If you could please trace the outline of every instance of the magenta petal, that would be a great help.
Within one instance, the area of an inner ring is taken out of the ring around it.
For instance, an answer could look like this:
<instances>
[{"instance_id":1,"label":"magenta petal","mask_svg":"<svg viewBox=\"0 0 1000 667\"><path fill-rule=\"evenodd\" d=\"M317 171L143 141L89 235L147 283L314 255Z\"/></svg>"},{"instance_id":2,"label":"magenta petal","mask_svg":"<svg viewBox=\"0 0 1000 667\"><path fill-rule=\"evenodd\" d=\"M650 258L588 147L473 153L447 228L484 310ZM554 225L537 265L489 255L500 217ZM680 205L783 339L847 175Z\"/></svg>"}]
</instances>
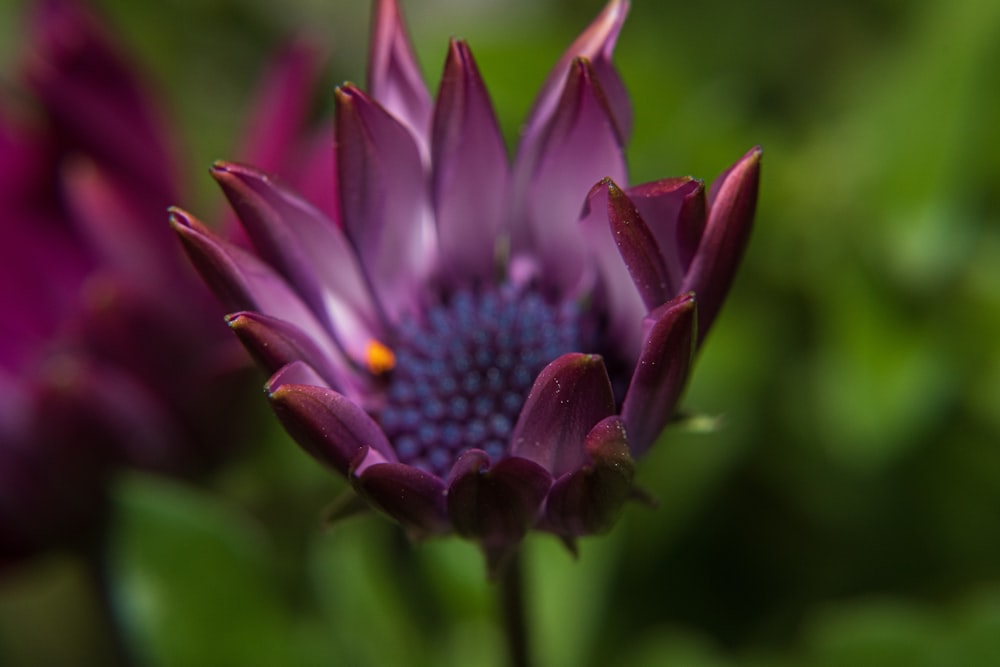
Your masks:
<instances>
[{"instance_id":1,"label":"magenta petal","mask_svg":"<svg viewBox=\"0 0 1000 667\"><path fill-rule=\"evenodd\" d=\"M534 461L557 477L580 467L585 462L584 437L595 424L615 411L615 402L607 371L600 356L570 353L561 356L545 367L538 376L522 409L511 439L511 455Z\"/></svg>"},{"instance_id":2,"label":"magenta petal","mask_svg":"<svg viewBox=\"0 0 1000 667\"><path fill-rule=\"evenodd\" d=\"M546 519L549 526L556 533L568 538L603 532L611 528L633 489L634 466L624 425L619 416L611 416L598 423L586 436L585 447L591 461L581 468L556 480L549 493L546 505Z\"/></svg>"},{"instance_id":3,"label":"magenta petal","mask_svg":"<svg viewBox=\"0 0 1000 667\"><path fill-rule=\"evenodd\" d=\"M97 252L105 267L118 271L154 292L161 291L165 285L176 285L191 278L190 270L180 253L164 252L164 244L171 242L169 230L161 223L162 209L158 210L154 219L145 218L147 202L136 202L134 193L98 164L81 157L66 163L63 181L67 203L87 244Z\"/></svg>"},{"instance_id":4,"label":"magenta petal","mask_svg":"<svg viewBox=\"0 0 1000 667\"><path fill-rule=\"evenodd\" d=\"M627 431L633 454L638 457L652 445L673 416L677 401L685 386L695 349L697 311L695 295L689 293L677 297L651 313L646 322L649 329L643 349L625 397L621 412Z\"/></svg>"},{"instance_id":5,"label":"magenta petal","mask_svg":"<svg viewBox=\"0 0 1000 667\"><path fill-rule=\"evenodd\" d=\"M629 135L632 121L632 113L625 87L611 62L614 47L629 9L629 2L625 0L611 0L600 13L563 54L549 74L536 99L525 126L522 149L536 141L538 136L542 135L554 114L566 81L566 73L577 58L585 58L590 61L606 95L617 125L625 139Z\"/></svg>"},{"instance_id":6,"label":"magenta petal","mask_svg":"<svg viewBox=\"0 0 1000 667\"><path fill-rule=\"evenodd\" d=\"M588 61L578 58L574 63L548 132L544 139L538 162L531 174L516 173L515 179L527 178L524 218L516 220L522 227L515 227L513 239L515 253L523 249L519 245L526 243L535 251L559 287L568 292L576 287L583 273L585 245L578 232L578 225L588 192L594 183L606 177L622 182L626 182L626 167L621 136L604 96Z\"/></svg>"},{"instance_id":7,"label":"magenta petal","mask_svg":"<svg viewBox=\"0 0 1000 667\"><path fill-rule=\"evenodd\" d=\"M629 198L641 215L656 240L670 276L671 296L676 295L698 246L705 224L706 208L703 182L685 177L665 179L633 186L626 190Z\"/></svg>"},{"instance_id":8,"label":"magenta petal","mask_svg":"<svg viewBox=\"0 0 1000 667\"><path fill-rule=\"evenodd\" d=\"M608 180L608 216L614 241L647 309L651 310L668 301L672 295L670 278L658 242L629 197L612 181Z\"/></svg>"},{"instance_id":9,"label":"magenta petal","mask_svg":"<svg viewBox=\"0 0 1000 667\"><path fill-rule=\"evenodd\" d=\"M371 464L358 474L351 477L353 485L359 494L371 504L401 524L415 539L445 533L451 528L446 508L446 485L440 478L408 465L392 462Z\"/></svg>"},{"instance_id":10,"label":"magenta petal","mask_svg":"<svg viewBox=\"0 0 1000 667\"><path fill-rule=\"evenodd\" d=\"M218 181L262 258L281 273L319 316L341 344L356 361L363 361L366 346L374 338L384 338L372 298L356 256L340 229L317 209L266 175L249 167L220 162L213 166L212 175Z\"/></svg>"},{"instance_id":11,"label":"magenta petal","mask_svg":"<svg viewBox=\"0 0 1000 667\"><path fill-rule=\"evenodd\" d=\"M600 278L598 292L594 295L595 306L608 312L608 336L614 341L623 358L630 360L637 359L642 345L642 333L640 325L648 310L616 245L609 221L609 191L612 183L611 179L604 179L593 187L588 195L580 225L588 250L597 266Z\"/></svg>"},{"instance_id":12,"label":"magenta petal","mask_svg":"<svg viewBox=\"0 0 1000 667\"><path fill-rule=\"evenodd\" d=\"M385 311L394 320L415 302L419 289L435 260L436 242L426 177L413 137L408 130L369 97L351 84L336 90L336 148L343 223Z\"/></svg>"},{"instance_id":13,"label":"magenta petal","mask_svg":"<svg viewBox=\"0 0 1000 667\"><path fill-rule=\"evenodd\" d=\"M278 53L265 72L251 108L254 112L243 135L247 138L240 152L241 159L264 170L284 174L284 169L298 147L319 79L321 59L319 50L312 44L302 39L288 44Z\"/></svg>"},{"instance_id":14,"label":"magenta petal","mask_svg":"<svg viewBox=\"0 0 1000 667\"><path fill-rule=\"evenodd\" d=\"M100 24L76 0L49 0L36 3L33 31L26 41L36 49L27 67L27 81L59 129L62 140L90 155L121 178L144 193L154 207L164 207L175 199L176 179L174 141L132 65L131 59L121 52Z\"/></svg>"},{"instance_id":15,"label":"magenta petal","mask_svg":"<svg viewBox=\"0 0 1000 667\"><path fill-rule=\"evenodd\" d=\"M421 153L426 157L427 153L432 107L431 97L424 82L402 19L396 0L376 0L372 25L373 29L370 48L367 87L372 97L391 114L405 124L416 138Z\"/></svg>"},{"instance_id":16,"label":"magenta petal","mask_svg":"<svg viewBox=\"0 0 1000 667\"><path fill-rule=\"evenodd\" d=\"M469 450L460 457L453 468L447 495L447 509L456 530L460 535L476 540L483 549L491 576L495 575L537 520L541 507L552 481L551 475L536 463L516 456L504 459L491 467L488 455L480 450Z\"/></svg>"},{"instance_id":17,"label":"magenta petal","mask_svg":"<svg viewBox=\"0 0 1000 667\"><path fill-rule=\"evenodd\" d=\"M334 343L314 315L282 277L252 254L217 237L193 216L177 208L172 208L170 212L171 224L196 268L217 297L229 311L256 311L293 324L323 347L334 349Z\"/></svg>"},{"instance_id":18,"label":"magenta petal","mask_svg":"<svg viewBox=\"0 0 1000 667\"><path fill-rule=\"evenodd\" d=\"M348 398L329 388L307 384L284 383L285 376L276 375L267 384L266 389L272 408L284 427L304 450L318 461L342 474L347 475L352 461L361 449L368 447L374 449L391 461L395 458L386 436L368 414Z\"/></svg>"},{"instance_id":19,"label":"magenta petal","mask_svg":"<svg viewBox=\"0 0 1000 667\"><path fill-rule=\"evenodd\" d=\"M443 270L453 275L489 280L495 273L495 246L498 235L508 216L508 170L507 155L490 99L468 46L462 41L452 40L435 108L432 139L432 185Z\"/></svg>"},{"instance_id":20,"label":"magenta petal","mask_svg":"<svg viewBox=\"0 0 1000 667\"><path fill-rule=\"evenodd\" d=\"M699 316L698 331L699 341L703 340L716 316L729 289L748 241L755 213L760 173L761 148L755 147L715 181L710 190L708 220L697 251L681 289L696 292L699 300Z\"/></svg>"},{"instance_id":21,"label":"magenta petal","mask_svg":"<svg viewBox=\"0 0 1000 667\"><path fill-rule=\"evenodd\" d=\"M363 389L360 378L352 371L350 365L337 350L324 349L313 339L297 327L287 322L255 312L239 312L227 316L226 321L258 363L270 373L275 373L281 368L295 361L303 361L318 372L326 384L354 399L360 397L359 390Z\"/></svg>"}]
</instances>

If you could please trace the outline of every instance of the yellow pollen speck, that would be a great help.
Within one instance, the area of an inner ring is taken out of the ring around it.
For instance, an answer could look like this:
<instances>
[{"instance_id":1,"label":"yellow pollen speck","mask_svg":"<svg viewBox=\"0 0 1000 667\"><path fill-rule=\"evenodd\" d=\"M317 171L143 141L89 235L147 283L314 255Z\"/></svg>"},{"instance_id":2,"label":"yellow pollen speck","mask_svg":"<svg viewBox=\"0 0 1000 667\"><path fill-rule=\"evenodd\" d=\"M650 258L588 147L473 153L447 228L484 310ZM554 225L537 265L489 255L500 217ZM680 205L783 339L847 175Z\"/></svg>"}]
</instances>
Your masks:
<instances>
[{"instance_id":1,"label":"yellow pollen speck","mask_svg":"<svg viewBox=\"0 0 1000 667\"><path fill-rule=\"evenodd\" d=\"M374 374L379 375L387 372L393 369L395 365L395 356L389 348L380 342L373 339L368 342L365 349L365 359L368 369Z\"/></svg>"}]
</instances>

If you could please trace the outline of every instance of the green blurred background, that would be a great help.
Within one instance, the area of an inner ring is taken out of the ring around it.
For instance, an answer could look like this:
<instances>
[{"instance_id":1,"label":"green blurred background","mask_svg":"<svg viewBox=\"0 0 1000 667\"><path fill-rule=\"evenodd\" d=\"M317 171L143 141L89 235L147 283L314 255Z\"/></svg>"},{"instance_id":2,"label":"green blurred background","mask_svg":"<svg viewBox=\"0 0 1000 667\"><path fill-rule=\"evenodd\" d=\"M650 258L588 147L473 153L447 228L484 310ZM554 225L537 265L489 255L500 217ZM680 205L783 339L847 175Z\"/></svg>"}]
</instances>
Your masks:
<instances>
[{"instance_id":1,"label":"green blurred background","mask_svg":"<svg viewBox=\"0 0 1000 667\"><path fill-rule=\"evenodd\" d=\"M635 0L616 53L637 113L629 152L633 183L688 173L710 179L755 144L765 147L762 189L754 238L732 294L700 357L685 407L719 418L721 428L707 432L670 430L640 465L639 482L661 501L658 510L630 506L611 535L585 540L576 562L550 537L533 537L527 544L532 650L540 665L758 666L793 665L1000 665L1000 39L1000 4L993 0L843 0L828 2L708 0L692 4ZM504 665L506 657L492 590L476 549L452 539L411 548L392 525L374 516L320 529L320 508L343 490L271 425L260 399L261 441L207 490L134 475L117 488L116 593L136 651L148 665ZM329 63L316 114L330 114L333 86L346 78L363 83L370 9L366 2L231 0L97 1L130 47L186 139L192 201L180 203L209 217L223 204L205 172L212 159L229 156L255 81L270 54L290 34L303 31L326 46ZM435 87L449 35L469 39L511 142L540 82L565 46L602 6L600 1L403 2L424 70ZM77 564L53 556L0 583L0 664L100 664L101 650ZM21 3L0 4L0 61L8 74L19 48Z\"/></svg>"}]
</instances>

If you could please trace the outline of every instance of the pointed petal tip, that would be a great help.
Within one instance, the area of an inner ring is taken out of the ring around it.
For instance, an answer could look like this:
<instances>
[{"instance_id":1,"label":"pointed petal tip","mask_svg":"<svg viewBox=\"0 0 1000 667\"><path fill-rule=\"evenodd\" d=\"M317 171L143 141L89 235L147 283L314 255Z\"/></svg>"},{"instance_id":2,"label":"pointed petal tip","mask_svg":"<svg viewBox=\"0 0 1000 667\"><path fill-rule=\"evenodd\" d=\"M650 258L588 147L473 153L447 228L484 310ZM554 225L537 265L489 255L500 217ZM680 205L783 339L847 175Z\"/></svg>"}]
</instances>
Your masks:
<instances>
[{"instance_id":1,"label":"pointed petal tip","mask_svg":"<svg viewBox=\"0 0 1000 667\"><path fill-rule=\"evenodd\" d=\"M224 316L224 321L231 329L236 330L246 326L247 316L247 311L238 311L240 312L229 313Z\"/></svg>"},{"instance_id":2,"label":"pointed petal tip","mask_svg":"<svg viewBox=\"0 0 1000 667\"><path fill-rule=\"evenodd\" d=\"M357 97L363 95L363 93L357 85L350 81L346 81L334 88L334 98L336 103L348 103Z\"/></svg>"},{"instance_id":3,"label":"pointed petal tip","mask_svg":"<svg viewBox=\"0 0 1000 667\"><path fill-rule=\"evenodd\" d=\"M195 234L202 234L208 231L204 224L193 215L184 209L177 206L171 206L167 209L169 224L183 238Z\"/></svg>"}]
</instances>

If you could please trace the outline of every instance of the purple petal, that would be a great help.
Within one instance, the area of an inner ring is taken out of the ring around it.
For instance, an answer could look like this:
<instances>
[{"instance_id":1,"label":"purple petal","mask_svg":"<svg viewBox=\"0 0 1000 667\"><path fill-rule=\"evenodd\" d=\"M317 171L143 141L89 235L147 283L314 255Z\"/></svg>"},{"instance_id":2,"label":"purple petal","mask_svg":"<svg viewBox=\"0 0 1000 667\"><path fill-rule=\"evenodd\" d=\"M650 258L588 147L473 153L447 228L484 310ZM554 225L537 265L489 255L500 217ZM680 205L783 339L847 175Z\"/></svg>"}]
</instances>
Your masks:
<instances>
[{"instance_id":1,"label":"purple petal","mask_svg":"<svg viewBox=\"0 0 1000 667\"><path fill-rule=\"evenodd\" d=\"M666 302L672 295L670 278L657 240L628 196L612 181L607 179L608 203L607 212L614 241L647 309L652 310Z\"/></svg>"},{"instance_id":2,"label":"purple petal","mask_svg":"<svg viewBox=\"0 0 1000 667\"><path fill-rule=\"evenodd\" d=\"M642 184L628 188L627 193L631 201L639 211L656 241L665 262L670 279L671 291L670 296L676 295L698 246L705 224L706 208L703 183L689 177L668 179Z\"/></svg>"},{"instance_id":3,"label":"purple petal","mask_svg":"<svg viewBox=\"0 0 1000 667\"><path fill-rule=\"evenodd\" d=\"M702 341L715 318L730 287L748 241L756 208L760 172L761 148L756 146L716 180L710 190L708 220L697 251L682 286L682 290L697 292L699 303L698 341Z\"/></svg>"},{"instance_id":4,"label":"purple petal","mask_svg":"<svg viewBox=\"0 0 1000 667\"><path fill-rule=\"evenodd\" d=\"M212 174L220 184L262 258L281 273L319 316L341 345L356 362L363 363L366 349L373 339L385 339L372 298L353 250L339 228L318 210L264 174L248 167L219 162L214 165Z\"/></svg>"},{"instance_id":5,"label":"purple petal","mask_svg":"<svg viewBox=\"0 0 1000 667\"><path fill-rule=\"evenodd\" d=\"M448 532L451 527L446 508L446 485L440 478L411 466L394 462L387 462L367 466L363 471L352 477L352 483L360 495L377 508L397 521L415 537L419 538Z\"/></svg>"},{"instance_id":6,"label":"purple petal","mask_svg":"<svg viewBox=\"0 0 1000 667\"><path fill-rule=\"evenodd\" d=\"M149 469L164 469L177 460L177 445L186 436L178 427L177 420L164 400L130 371L113 364L107 364L91 359L64 355L49 358L41 371L39 382L32 387L32 399L40 422L33 430L33 442L68 442L79 446L88 443L97 443L116 459ZM99 456L95 446L90 453ZM120 450L111 451L110 446L117 446Z\"/></svg>"},{"instance_id":7,"label":"purple petal","mask_svg":"<svg viewBox=\"0 0 1000 667\"><path fill-rule=\"evenodd\" d=\"M252 254L217 237L195 218L181 209L173 208L170 212L171 224L196 268L228 311L255 311L285 321L299 328L323 349L335 350L335 345L326 331L307 306L278 274Z\"/></svg>"},{"instance_id":8,"label":"purple petal","mask_svg":"<svg viewBox=\"0 0 1000 667\"><path fill-rule=\"evenodd\" d=\"M542 370L535 382L523 407L511 439L511 454L536 462L557 477L580 467L585 462L584 439L588 431L599 421L615 412L615 402L607 371L600 356L570 353L557 358Z\"/></svg>"},{"instance_id":9,"label":"purple petal","mask_svg":"<svg viewBox=\"0 0 1000 667\"><path fill-rule=\"evenodd\" d=\"M311 337L295 326L287 322L255 312L239 312L227 316L226 321L257 362L270 373L274 373L283 367L295 361L303 361L316 371L323 379L325 384L347 395L353 400L360 399L365 386L337 350L324 349Z\"/></svg>"},{"instance_id":10,"label":"purple petal","mask_svg":"<svg viewBox=\"0 0 1000 667\"><path fill-rule=\"evenodd\" d=\"M496 239L508 216L508 172L507 155L490 99L468 46L462 41L452 40L450 46L435 110L432 136L433 194L441 252L441 266L452 275L490 280L494 274Z\"/></svg>"},{"instance_id":11,"label":"purple petal","mask_svg":"<svg viewBox=\"0 0 1000 667\"><path fill-rule=\"evenodd\" d=\"M157 108L140 84L141 77L131 66L132 59L123 54L95 19L84 10L83 3L63 0L48 0L37 4L30 43L38 47L25 72L29 83L60 131L60 138L115 171L115 175L144 193L149 201L160 210L175 199L176 170L172 147L176 143L166 130Z\"/></svg>"},{"instance_id":12,"label":"purple petal","mask_svg":"<svg viewBox=\"0 0 1000 667\"><path fill-rule=\"evenodd\" d=\"M374 449L386 459L394 460L395 456L385 435L371 417L361 408L345 396L326 387L294 383L298 378L293 375L303 373L304 366L292 366L289 372L280 371L271 378L265 388L273 410L284 427L300 446L316 460L346 476L355 457L365 448Z\"/></svg>"},{"instance_id":13,"label":"purple petal","mask_svg":"<svg viewBox=\"0 0 1000 667\"><path fill-rule=\"evenodd\" d=\"M163 292L166 285L176 286L192 277L180 270L185 267L182 255L175 252L176 246L167 245L170 241L169 231L161 224L147 224L161 219L162 210L157 212L156 218L145 218L145 204L135 205L133 193L98 164L83 158L67 162L64 169L64 184L67 203L79 225L78 229L90 247L96 250L105 266L121 272L137 283L151 289L153 293Z\"/></svg>"},{"instance_id":14,"label":"purple petal","mask_svg":"<svg viewBox=\"0 0 1000 667\"><path fill-rule=\"evenodd\" d=\"M565 85L567 72L577 58L585 58L589 60L606 95L617 125L623 138L627 138L630 131L632 115L628 97L621 79L611 62L614 47L629 9L629 2L625 0L611 0L601 12L564 53L549 74L536 99L525 126L521 149L530 152L533 145L545 132L554 115Z\"/></svg>"},{"instance_id":15,"label":"purple petal","mask_svg":"<svg viewBox=\"0 0 1000 667\"><path fill-rule=\"evenodd\" d=\"M428 154L428 149L432 104L430 95L421 74L396 1L392 0L378 0L374 8L373 27L370 49L367 87L373 99L410 129L425 159Z\"/></svg>"},{"instance_id":16,"label":"purple petal","mask_svg":"<svg viewBox=\"0 0 1000 667\"><path fill-rule=\"evenodd\" d=\"M288 44L278 53L265 72L252 104L253 114L243 135L247 138L240 152L242 160L266 171L285 174L285 169L299 144L317 87L321 66L321 53L313 44L301 39Z\"/></svg>"},{"instance_id":17,"label":"purple petal","mask_svg":"<svg viewBox=\"0 0 1000 667\"><path fill-rule=\"evenodd\" d=\"M546 470L532 461L514 456L500 461L491 467L488 455L480 450L469 450L460 457L453 468L447 494L447 510L459 535L477 540L485 553L490 574L495 575L537 520L552 478Z\"/></svg>"},{"instance_id":18,"label":"purple petal","mask_svg":"<svg viewBox=\"0 0 1000 667\"><path fill-rule=\"evenodd\" d=\"M420 287L435 261L436 241L426 176L414 141L408 130L369 97L351 84L336 90L336 149L343 221L348 236L357 251L370 282L387 314L394 321L416 301Z\"/></svg>"},{"instance_id":19,"label":"purple petal","mask_svg":"<svg viewBox=\"0 0 1000 667\"><path fill-rule=\"evenodd\" d=\"M580 227L589 252L597 266L600 275L599 288L594 295L595 307L608 312L608 335L616 344L623 357L630 360L638 359L642 344L641 321L648 311L615 243L609 222L609 208L611 204L609 196L611 179L603 179L589 192Z\"/></svg>"},{"instance_id":20,"label":"purple petal","mask_svg":"<svg viewBox=\"0 0 1000 667\"><path fill-rule=\"evenodd\" d=\"M523 251L526 244L537 253L547 271L552 273L558 286L568 293L576 288L584 272L585 245L578 232L578 225L588 192L594 183L606 177L622 182L626 181L626 168L621 137L603 93L588 62L577 58L570 71L568 80L541 149L538 162L531 174L517 173L515 179L527 178L523 218L516 217L512 241L515 252Z\"/></svg>"},{"instance_id":21,"label":"purple petal","mask_svg":"<svg viewBox=\"0 0 1000 667\"><path fill-rule=\"evenodd\" d=\"M646 321L649 332L625 397L621 413L625 424L633 454L638 457L652 445L673 416L677 401L685 386L695 350L697 308L694 294L689 293L675 298L651 313Z\"/></svg>"},{"instance_id":22,"label":"purple petal","mask_svg":"<svg viewBox=\"0 0 1000 667\"><path fill-rule=\"evenodd\" d=\"M305 385L329 388L323 378L306 362L299 360L287 364L271 375L265 385L265 392L272 392L285 385Z\"/></svg>"},{"instance_id":23,"label":"purple petal","mask_svg":"<svg viewBox=\"0 0 1000 667\"><path fill-rule=\"evenodd\" d=\"M572 537L603 532L611 528L632 491L634 468L624 425L619 416L611 416L598 423L586 436L585 445L590 461L587 465L558 479L552 486L546 504L546 520L553 531L565 537Z\"/></svg>"}]
</instances>

